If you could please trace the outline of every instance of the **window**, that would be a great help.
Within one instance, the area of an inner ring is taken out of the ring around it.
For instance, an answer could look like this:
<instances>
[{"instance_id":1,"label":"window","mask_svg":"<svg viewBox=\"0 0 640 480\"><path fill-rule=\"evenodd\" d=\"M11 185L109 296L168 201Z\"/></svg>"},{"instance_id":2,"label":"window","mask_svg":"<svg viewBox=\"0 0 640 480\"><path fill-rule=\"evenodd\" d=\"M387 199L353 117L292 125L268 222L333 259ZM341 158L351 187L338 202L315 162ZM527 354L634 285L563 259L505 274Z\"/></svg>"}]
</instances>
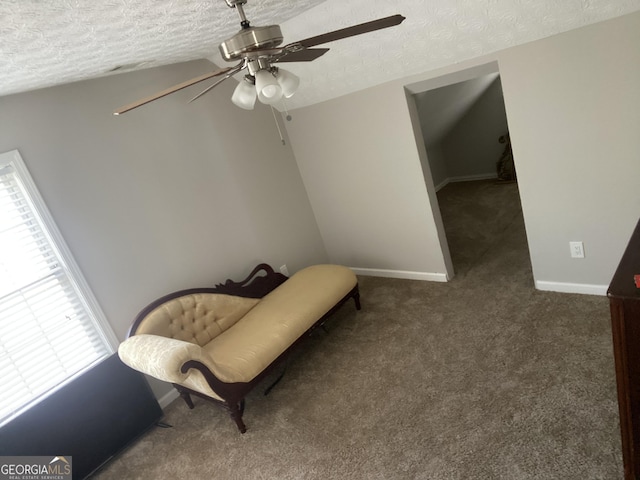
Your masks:
<instances>
[{"instance_id":1,"label":"window","mask_svg":"<svg viewBox=\"0 0 640 480\"><path fill-rule=\"evenodd\" d=\"M89 366L113 353L117 341L52 220L18 152L0 153L0 373L1 379L0 425L37 400Z\"/></svg>"}]
</instances>

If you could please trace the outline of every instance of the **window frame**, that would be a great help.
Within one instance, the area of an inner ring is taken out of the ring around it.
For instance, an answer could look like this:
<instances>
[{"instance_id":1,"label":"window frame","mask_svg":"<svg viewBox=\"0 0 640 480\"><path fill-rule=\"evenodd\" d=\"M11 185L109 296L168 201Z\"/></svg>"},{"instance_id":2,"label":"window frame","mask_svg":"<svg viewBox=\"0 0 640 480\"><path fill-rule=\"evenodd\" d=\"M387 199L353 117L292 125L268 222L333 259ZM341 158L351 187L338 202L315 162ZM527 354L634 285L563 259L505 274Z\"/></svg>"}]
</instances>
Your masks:
<instances>
[{"instance_id":1,"label":"window frame","mask_svg":"<svg viewBox=\"0 0 640 480\"><path fill-rule=\"evenodd\" d=\"M8 152L0 153L0 169L8 165L14 169L17 183L22 187L25 198L32 211L34 217L41 226L45 236L74 289L78 293L78 298L91 320L97 334L101 339L107 352L105 356L92 362L45 392L33 398L5 417L0 419L0 426L8 422L68 383L94 365L115 353L119 344L117 337L114 332L97 300L74 258L55 222L18 150L13 150Z\"/></svg>"}]
</instances>

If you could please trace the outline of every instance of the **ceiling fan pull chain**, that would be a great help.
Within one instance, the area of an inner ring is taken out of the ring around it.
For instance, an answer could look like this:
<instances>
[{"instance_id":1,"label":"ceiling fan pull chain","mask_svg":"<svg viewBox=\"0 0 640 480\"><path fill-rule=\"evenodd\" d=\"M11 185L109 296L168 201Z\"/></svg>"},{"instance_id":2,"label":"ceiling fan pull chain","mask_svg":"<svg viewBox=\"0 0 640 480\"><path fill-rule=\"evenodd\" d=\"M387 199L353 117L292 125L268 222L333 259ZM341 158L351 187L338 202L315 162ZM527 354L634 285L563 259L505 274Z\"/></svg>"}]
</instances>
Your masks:
<instances>
[{"instance_id":1,"label":"ceiling fan pull chain","mask_svg":"<svg viewBox=\"0 0 640 480\"><path fill-rule=\"evenodd\" d=\"M292 116L289 114L287 106L285 96L284 98L283 96L282 101L283 108L285 112L285 117L287 121L291 121L292 120Z\"/></svg>"},{"instance_id":2,"label":"ceiling fan pull chain","mask_svg":"<svg viewBox=\"0 0 640 480\"><path fill-rule=\"evenodd\" d=\"M282 143L282 145L286 145L286 143L283 137L281 129L278 121L277 118L274 107L271 104L270 106L273 116L279 135Z\"/></svg>"}]
</instances>

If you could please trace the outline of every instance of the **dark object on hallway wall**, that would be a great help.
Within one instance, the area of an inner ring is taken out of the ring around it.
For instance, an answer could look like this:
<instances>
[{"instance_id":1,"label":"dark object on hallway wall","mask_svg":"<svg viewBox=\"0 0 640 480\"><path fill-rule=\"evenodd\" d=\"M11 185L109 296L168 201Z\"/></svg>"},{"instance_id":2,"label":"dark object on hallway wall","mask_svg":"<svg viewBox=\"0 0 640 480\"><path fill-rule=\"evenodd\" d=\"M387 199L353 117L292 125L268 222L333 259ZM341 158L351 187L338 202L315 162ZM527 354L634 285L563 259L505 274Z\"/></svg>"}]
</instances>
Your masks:
<instances>
[{"instance_id":1,"label":"dark object on hallway wall","mask_svg":"<svg viewBox=\"0 0 640 480\"><path fill-rule=\"evenodd\" d=\"M498 182L511 182L516 181L516 175L511 146L511 143L509 133L507 133L499 137L499 143L505 144L505 147L501 156L497 163Z\"/></svg>"},{"instance_id":2,"label":"dark object on hallway wall","mask_svg":"<svg viewBox=\"0 0 640 480\"><path fill-rule=\"evenodd\" d=\"M0 454L8 456L72 456L73 479L84 479L161 419L163 413L143 375L125 366L115 353L80 375L28 410L0 428Z\"/></svg>"},{"instance_id":3,"label":"dark object on hallway wall","mask_svg":"<svg viewBox=\"0 0 640 480\"><path fill-rule=\"evenodd\" d=\"M610 302L613 342L616 374L625 480L640 479L640 290L635 286L634 278L640 271L640 221L631 238L609 287L607 294Z\"/></svg>"}]
</instances>

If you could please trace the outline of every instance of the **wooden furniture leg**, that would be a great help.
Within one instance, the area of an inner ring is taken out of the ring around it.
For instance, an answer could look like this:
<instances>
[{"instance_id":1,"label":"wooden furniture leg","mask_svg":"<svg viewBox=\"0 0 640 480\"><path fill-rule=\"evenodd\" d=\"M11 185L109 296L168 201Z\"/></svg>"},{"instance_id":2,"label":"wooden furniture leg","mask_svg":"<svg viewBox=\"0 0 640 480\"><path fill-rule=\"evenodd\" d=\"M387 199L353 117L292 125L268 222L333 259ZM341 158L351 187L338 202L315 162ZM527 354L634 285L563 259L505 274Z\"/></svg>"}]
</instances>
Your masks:
<instances>
[{"instance_id":1,"label":"wooden furniture leg","mask_svg":"<svg viewBox=\"0 0 640 480\"><path fill-rule=\"evenodd\" d=\"M244 434L247 430L242 418L245 403L243 398L239 403L228 403L227 406L230 412L231 417L235 422L240 432L240 433Z\"/></svg>"},{"instance_id":2,"label":"wooden furniture leg","mask_svg":"<svg viewBox=\"0 0 640 480\"><path fill-rule=\"evenodd\" d=\"M176 387L178 389L180 396L185 402L190 410L194 408L194 404L189 393L189 392L186 391L180 388Z\"/></svg>"}]
</instances>

